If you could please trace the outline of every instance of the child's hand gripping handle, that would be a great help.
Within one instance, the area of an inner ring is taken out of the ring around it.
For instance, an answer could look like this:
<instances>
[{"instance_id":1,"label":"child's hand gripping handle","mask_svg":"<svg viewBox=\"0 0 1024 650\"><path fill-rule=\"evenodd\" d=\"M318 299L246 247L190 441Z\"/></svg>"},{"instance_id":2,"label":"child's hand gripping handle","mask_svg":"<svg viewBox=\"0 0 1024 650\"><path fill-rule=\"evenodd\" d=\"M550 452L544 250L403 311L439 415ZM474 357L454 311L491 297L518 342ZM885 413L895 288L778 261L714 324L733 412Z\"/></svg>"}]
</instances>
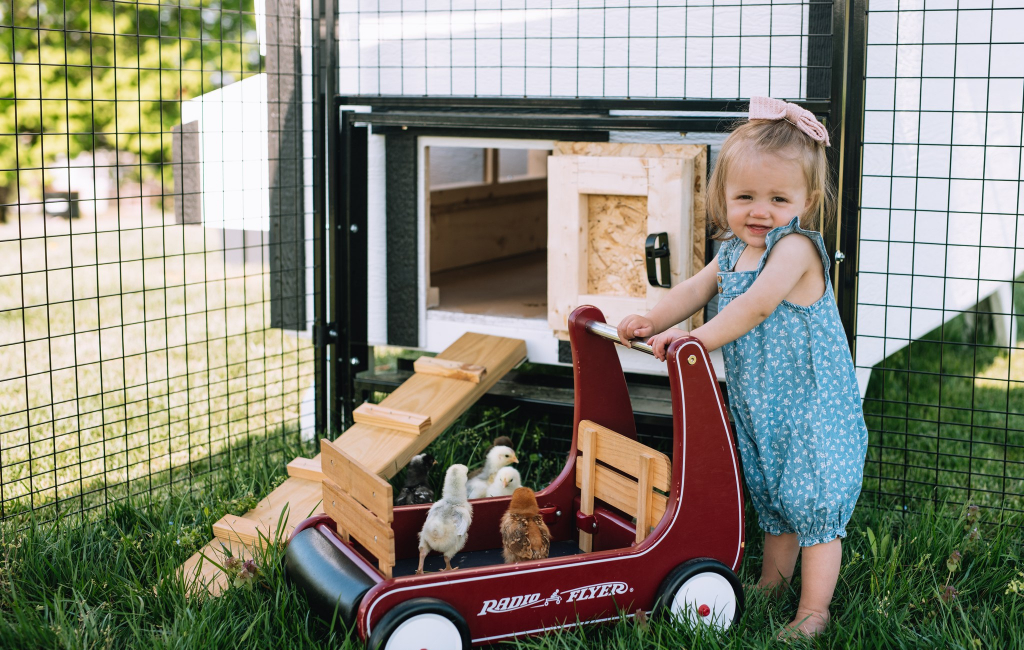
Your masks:
<instances>
[{"instance_id":1,"label":"child's hand gripping handle","mask_svg":"<svg viewBox=\"0 0 1024 650\"><path fill-rule=\"evenodd\" d=\"M635 314L631 314L623 319L619 324L617 328L618 336L623 345L629 347L629 341L635 338L645 338L655 334L655 327L653 321L646 317Z\"/></svg>"},{"instance_id":2,"label":"child's hand gripping handle","mask_svg":"<svg viewBox=\"0 0 1024 650\"><path fill-rule=\"evenodd\" d=\"M617 329L608 324L592 320L586 321L586 329L591 333L602 338L618 343L622 344ZM638 341L631 341L624 344L627 347L653 356L654 352L649 344Z\"/></svg>"}]
</instances>

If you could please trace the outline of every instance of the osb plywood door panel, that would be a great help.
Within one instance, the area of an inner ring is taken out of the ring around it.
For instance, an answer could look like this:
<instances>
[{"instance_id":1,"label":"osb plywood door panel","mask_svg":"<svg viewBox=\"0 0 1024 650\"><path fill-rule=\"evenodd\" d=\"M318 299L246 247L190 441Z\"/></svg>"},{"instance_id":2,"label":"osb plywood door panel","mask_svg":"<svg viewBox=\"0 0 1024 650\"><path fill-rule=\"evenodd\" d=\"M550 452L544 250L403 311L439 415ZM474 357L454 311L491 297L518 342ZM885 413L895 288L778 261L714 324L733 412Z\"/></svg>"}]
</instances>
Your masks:
<instances>
[{"instance_id":1,"label":"osb plywood door panel","mask_svg":"<svg viewBox=\"0 0 1024 650\"><path fill-rule=\"evenodd\" d=\"M601 308L610 324L630 313L646 313L669 289L651 286L647 279L644 247L648 234L667 232L669 237L671 287L678 284L703 267L703 226L694 232L695 208L703 209L704 178L694 178L704 172L705 147L693 145L642 145L595 143L557 143L555 153L549 160L548 322L557 335L564 336L568 314L578 305L591 304ZM694 327L692 320L683 327Z\"/></svg>"},{"instance_id":2,"label":"osb plywood door panel","mask_svg":"<svg viewBox=\"0 0 1024 650\"><path fill-rule=\"evenodd\" d=\"M588 204L587 294L612 295L645 298L647 284L643 251L647 234L647 197L638 196L601 195L587 194Z\"/></svg>"}]
</instances>

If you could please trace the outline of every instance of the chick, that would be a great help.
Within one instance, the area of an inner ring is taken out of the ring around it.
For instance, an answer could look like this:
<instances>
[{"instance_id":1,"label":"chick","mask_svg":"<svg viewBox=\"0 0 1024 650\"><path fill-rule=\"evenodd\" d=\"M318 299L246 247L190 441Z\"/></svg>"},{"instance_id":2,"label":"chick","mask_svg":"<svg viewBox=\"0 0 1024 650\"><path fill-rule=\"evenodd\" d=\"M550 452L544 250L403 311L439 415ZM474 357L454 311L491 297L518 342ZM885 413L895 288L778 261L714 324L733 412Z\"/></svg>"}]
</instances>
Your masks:
<instances>
[{"instance_id":1,"label":"chick","mask_svg":"<svg viewBox=\"0 0 1024 650\"><path fill-rule=\"evenodd\" d=\"M500 468L519 462L514 451L508 446L495 446L488 453L483 468L479 474L469 480L467 487L468 496L472 499L485 497L489 486Z\"/></svg>"},{"instance_id":2,"label":"chick","mask_svg":"<svg viewBox=\"0 0 1024 650\"><path fill-rule=\"evenodd\" d=\"M425 522L419 534L419 564L416 574L422 574L425 557L432 550L442 553L445 558L446 569L453 569L449 561L466 543L472 518L472 507L467 500L466 487L468 470L465 465L458 464L450 466L447 470L441 499L433 504L427 514Z\"/></svg>"},{"instance_id":3,"label":"chick","mask_svg":"<svg viewBox=\"0 0 1024 650\"><path fill-rule=\"evenodd\" d=\"M501 469L497 472L494 479L488 487L486 494L487 497L507 496L513 494L515 490L521 486L521 477L519 472L514 467L508 466Z\"/></svg>"},{"instance_id":4,"label":"chick","mask_svg":"<svg viewBox=\"0 0 1024 650\"><path fill-rule=\"evenodd\" d=\"M434 501L434 492L428 483L428 476L430 469L438 463L431 454L420 454L413 457L409 463L404 485L395 500L395 505L406 505L430 503Z\"/></svg>"},{"instance_id":5,"label":"chick","mask_svg":"<svg viewBox=\"0 0 1024 650\"><path fill-rule=\"evenodd\" d=\"M540 513L537 501L533 491L526 487L519 487L513 492L509 507L499 524L503 543L503 556L506 563L514 563L525 560L542 559L548 557L551 539L551 534Z\"/></svg>"},{"instance_id":6,"label":"chick","mask_svg":"<svg viewBox=\"0 0 1024 650\"><path fill-rule=\"evenodd\" d=\"M504 436L499 436L494 439L492 445L485 450L484 455L486 457L494 447L501 446L505 446L511 448L513 447L513 443L510 437L502 435ZM482 467L470 471L469 478L472 479L480 474L483 468Z\"/></svg>"}]
</instances>

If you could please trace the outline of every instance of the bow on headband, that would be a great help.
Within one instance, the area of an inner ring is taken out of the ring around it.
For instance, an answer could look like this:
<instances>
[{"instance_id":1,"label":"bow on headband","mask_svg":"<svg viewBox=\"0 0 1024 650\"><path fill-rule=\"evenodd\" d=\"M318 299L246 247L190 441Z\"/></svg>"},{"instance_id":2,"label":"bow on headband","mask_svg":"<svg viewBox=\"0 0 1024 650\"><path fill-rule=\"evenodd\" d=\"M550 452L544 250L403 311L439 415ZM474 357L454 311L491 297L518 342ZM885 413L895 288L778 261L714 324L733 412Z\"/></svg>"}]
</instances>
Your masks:
<instances>
[{"instance_id":1,"label":"bow on headband","mask_svg":"<svg viewBox=\"0 0 1024 650\"><path fill-rule=\"evenodd\" d=\"M795 104L768 97L750 97L749 119L779 120L784 119L816 141L823 142L827 147L830 143L827 131L811 112Z\"/></svg>"}]
</instances>

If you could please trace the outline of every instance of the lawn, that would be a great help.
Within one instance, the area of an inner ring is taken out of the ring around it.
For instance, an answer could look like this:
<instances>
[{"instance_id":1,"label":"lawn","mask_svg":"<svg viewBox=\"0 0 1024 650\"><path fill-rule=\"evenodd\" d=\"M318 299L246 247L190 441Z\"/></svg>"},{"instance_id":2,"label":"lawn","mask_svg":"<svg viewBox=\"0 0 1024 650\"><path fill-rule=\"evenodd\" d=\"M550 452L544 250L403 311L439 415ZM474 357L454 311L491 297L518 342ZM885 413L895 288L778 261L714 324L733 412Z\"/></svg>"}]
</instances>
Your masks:
<instances>
[{"instance_id":1,"label":"lawn","mask_svg":"<svg viewBox=\"0 0 1024 650\"><path fill-rule=\"evenodd\" d=\"M173 224L173 215L142 215L138 208L93 219L68 220L29 216L0 227L0 519L32 509L46 509L45 517L61 516L184 480L215 467L218 456L272 432L298 427L303 400L313 381L314 351L310 340L270 327L270 271L262 259L265 245L242 251L225 252L216 230Z\"/></svg>"},{"instance_id":2,"label":"lawn","mask_svg":"<svg viewBox=\"0 0 1024 650\"><path fill-rule=\"evenodd\" d=\"M1011 348L994 346L994 336L985 316L960 315L884 360L874 368L863 407L871 436L864 488L914 510L925 501L964 503L968 500L989 507L999 507L1024 512L1024 349L1019 338Z\"/></svg>"},{"instance_id":3,"label":"lawn","mask_svg":"<svg viewBox=\"0 0 1024 650\"><path fill-rule=\"evenodd\" d=\"M43 524L19 533L7 527L0 543L0 648L359 648L348 629L313 616L303 596L286 582L281 570L281 548L272 548L256 557L260 572L254 582L232 588L219 598L191 595L174 575L175 568L212 536L211 525L226 512L241 514L285 478L283 459L314 451L295 434L254 442L241 462L218 469L219 478L202 491L176 493L166 501L150 504L121 503L112 508L110 517L70 529ZM899 512L865 498L851 522L830 630L814 647L1024 647L1024 534L1019 519L1004 520L1005 513L984 507L978 512L980 540L970 541L961 506L940 506L919 514ZM508 648L747 648L775 646L774 633L794 615L798 594L794 590L776 600L750 593L742 622L723 637L695 633L669 622L621 623L504 644ZM538 486L551 478L564 460L546 446L543 432L566 423L529 419L523 414L476 407L434 443L430 451L445 461L478 462L488 440L501 432L512 436L524 461L524 482ZM761 544L753 515L747 518L748 544L740 578L748 583L757 576ZM962 563L949 572L946 562L955 549L962 553ZM284 440L285 448L267 446Z\"/></svg>"}]
</instances>

